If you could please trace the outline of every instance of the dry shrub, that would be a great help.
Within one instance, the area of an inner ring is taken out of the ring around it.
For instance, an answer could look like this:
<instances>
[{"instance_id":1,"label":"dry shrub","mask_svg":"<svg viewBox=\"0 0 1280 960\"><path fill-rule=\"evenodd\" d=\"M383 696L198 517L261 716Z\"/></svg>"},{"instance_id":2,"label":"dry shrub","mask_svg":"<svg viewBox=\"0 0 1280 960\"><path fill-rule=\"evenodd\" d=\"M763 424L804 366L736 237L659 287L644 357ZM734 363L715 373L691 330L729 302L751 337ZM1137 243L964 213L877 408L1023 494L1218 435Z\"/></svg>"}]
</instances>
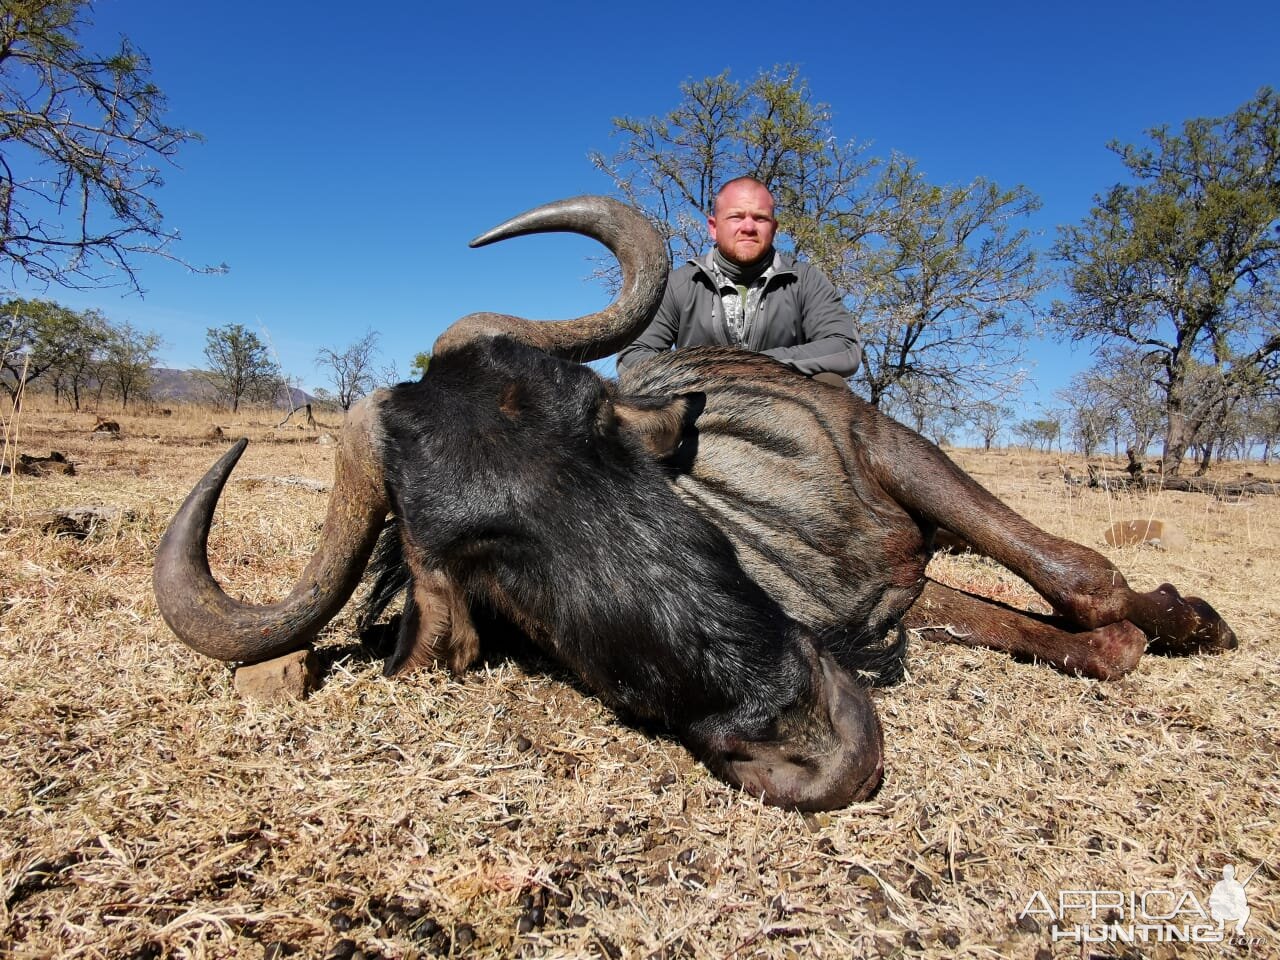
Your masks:
<instances>
[{"instance_id":1,"label":"dry shrub","mask_svg":"<svg viewBox=\"0 0 1280 960\"><path fill-rule=\"evenodd\" d=\"M303 704L262 706L236 698L227 668L185 650L158 620L149 587L153 547L181 498L221 449L196 442L214 415L122 416L125 439L105 452L65 412L26 413L22 449L56 446L77 462L78 476L13 481L0 506L0 955L118 957L333 956L358 947L366 956L691 957L1076 957L1088 954L1018 915L1032 894L1086 889L1192 891L1202 903L1227 862L1248 876L1254 956L1280 956L1280 737L1276 590L1280 513L1273 498L1226 504L1193 494L1115 497L1036 477L1048 458L1007 452L953 454L982 481L1041 526L1104 551L1143 589L1168 579L1213 601L1242 637L1241 650L1221 657L1146 658L1130 678L1107 684L1072 678L984 651L916 642L906 682L877 694L887 740L888 777L873 801L816 817L766 808L715 781L674 741L630 728L539 660L499 661L460 679L435 671L391 682L353 646L351 616L341 615L321 641L331 663L322 688ZM313 548L326 497L295 488L243 485L233 477L210 545L216 571L239 595L260 601L283 594ZM254 437L239 473L329 477L333 448L276 439L267 418L222 419L228 434ZM50 537L28 518L67 503L120 505L132 516L83 540ZM1103 546L1101 533L1113 520L1152 517L1178 523L1191 543L1185 554ZM981 559L938 558L936 575L1022 603L1035 599L1019 579ZM1102 955L1222 957L1223 947L1171 945L1097 950Z\"/></svg>"}]
</instances>

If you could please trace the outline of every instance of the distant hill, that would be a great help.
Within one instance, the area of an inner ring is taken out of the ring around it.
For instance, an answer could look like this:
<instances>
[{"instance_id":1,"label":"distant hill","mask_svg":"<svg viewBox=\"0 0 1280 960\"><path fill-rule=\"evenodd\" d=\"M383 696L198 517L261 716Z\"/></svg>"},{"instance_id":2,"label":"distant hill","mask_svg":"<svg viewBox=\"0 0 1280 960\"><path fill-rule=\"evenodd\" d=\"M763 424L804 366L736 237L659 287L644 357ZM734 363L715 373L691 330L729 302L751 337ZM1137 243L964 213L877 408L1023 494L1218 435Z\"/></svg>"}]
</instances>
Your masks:
<instances>
[{"instance_id":1,"label":"distant hill","mask_svg":"<svg viewBox=\"0 0 1280 960\"><path fill-rule=\"evenodd\" d=\"M213 403L217 400L216 391L206 378L202 371L167 368L153 368L150 395L155 403L172 402ZM294 407L317 402L314 396L298 388L290 388ZM275 405L285 409L289 406L283 391Z\"/></svg>"}]
</instances>

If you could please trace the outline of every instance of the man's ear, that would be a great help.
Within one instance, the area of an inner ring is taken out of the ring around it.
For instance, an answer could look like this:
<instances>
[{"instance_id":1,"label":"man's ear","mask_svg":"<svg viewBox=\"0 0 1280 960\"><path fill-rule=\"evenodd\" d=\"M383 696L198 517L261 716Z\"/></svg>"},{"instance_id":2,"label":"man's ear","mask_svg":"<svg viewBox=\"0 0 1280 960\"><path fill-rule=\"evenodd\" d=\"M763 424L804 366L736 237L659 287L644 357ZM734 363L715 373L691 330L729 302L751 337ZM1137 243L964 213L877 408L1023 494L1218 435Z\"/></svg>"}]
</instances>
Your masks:
<instances>
[{"instance_id":1,"label":"man's ear","mask_svg":"<svg viewBox=\"0 0 1280 960\"><path fill-rule=\"evenodd\" d=\"M674 454L685 435L705 406L705 393L692 392L669 397L654 397L638 396L619 398L614 402L614 412L617 418L619 429L637 437L655 459L664 459Z\"/></svg>"}]
</instances>

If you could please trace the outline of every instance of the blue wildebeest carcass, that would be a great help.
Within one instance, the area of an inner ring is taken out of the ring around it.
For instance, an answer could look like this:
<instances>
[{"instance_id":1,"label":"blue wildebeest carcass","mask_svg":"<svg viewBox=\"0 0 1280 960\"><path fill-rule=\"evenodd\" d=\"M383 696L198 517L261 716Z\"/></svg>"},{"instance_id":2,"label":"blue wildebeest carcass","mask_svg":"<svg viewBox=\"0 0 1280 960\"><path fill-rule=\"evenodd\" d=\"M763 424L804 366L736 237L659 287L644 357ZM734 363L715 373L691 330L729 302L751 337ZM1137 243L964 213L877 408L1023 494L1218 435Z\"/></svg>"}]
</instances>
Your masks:
<instances>
[{"instance_id":1,"label":"blue wildebeest carcass","mask_svg":"<svg viewBox=\"0 0 1280 960\"><path fill-rule=\"evenodd\" d=\"M537 322L496 314L470 314L440 336L423 380L376 392L350 411L337 456L334 485L319 546L287 598L259 607L230 599L208 571L207 538L216 501L246 442L241 441L196 485L160 544L154 576L159 609L175 633L197 651L227 661L260 661L302 647L337 614L361 580L389 513L391 543L372 605L384 605L397 582L407 582L405 609L387 672L435 660L462 671L479 656L478 609L500 614L623 714L670 728L717 775L768 802L805 809L834 808L867 796L882 778L882 726L858 674L881 670L903 654L902 629L945 626L944 638L1035 657L1068 672L1109 679L1131 671L1150 640L1174 653L1233 648L1236 636L1208 604L1168 587L1137 593L1103 556L1038 529L988 493L932 444L846 391L810 380L769 358L720 347L669 352L608 381L582 363L614 353L642 328L656 309L668 267L665 247L642 215L609 199L587 196L539 207L484 235L476 244L543 231L570 231L597 238L617 255L625 278L617 299L600 313L568 321ZM924 575L938 530L963 539L1023 577L1048 600L1057 615L1034 615L944 587Z\"/></svg>"}]
</instances>

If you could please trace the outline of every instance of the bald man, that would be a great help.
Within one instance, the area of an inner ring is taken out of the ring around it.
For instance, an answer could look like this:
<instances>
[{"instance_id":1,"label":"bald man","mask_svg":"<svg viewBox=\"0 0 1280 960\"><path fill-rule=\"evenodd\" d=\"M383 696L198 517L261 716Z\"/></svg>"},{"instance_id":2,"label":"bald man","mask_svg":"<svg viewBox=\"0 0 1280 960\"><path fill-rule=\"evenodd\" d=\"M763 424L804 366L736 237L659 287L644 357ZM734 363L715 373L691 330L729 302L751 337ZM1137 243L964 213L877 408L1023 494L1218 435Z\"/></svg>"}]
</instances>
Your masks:
<instances>
[{"instance_id":1,"label":"bald man","mask_svg":"<svg viewBox=\"0 0 1280 960\"><path fill-rule=\"evenodd\" d=\"M713 344L734 346L771 356L804 374L836 384L855 373L862 355L852 318L830 280L818 268L773 249L777 225L773 198L767 188L754 178L740 177L725 184L717 194L713 214L706 222L714 247L702 260L690 261L670 275L661 305L648 327L618 355L619 370L667 349Z\"/></svg>"}]
</instances>

